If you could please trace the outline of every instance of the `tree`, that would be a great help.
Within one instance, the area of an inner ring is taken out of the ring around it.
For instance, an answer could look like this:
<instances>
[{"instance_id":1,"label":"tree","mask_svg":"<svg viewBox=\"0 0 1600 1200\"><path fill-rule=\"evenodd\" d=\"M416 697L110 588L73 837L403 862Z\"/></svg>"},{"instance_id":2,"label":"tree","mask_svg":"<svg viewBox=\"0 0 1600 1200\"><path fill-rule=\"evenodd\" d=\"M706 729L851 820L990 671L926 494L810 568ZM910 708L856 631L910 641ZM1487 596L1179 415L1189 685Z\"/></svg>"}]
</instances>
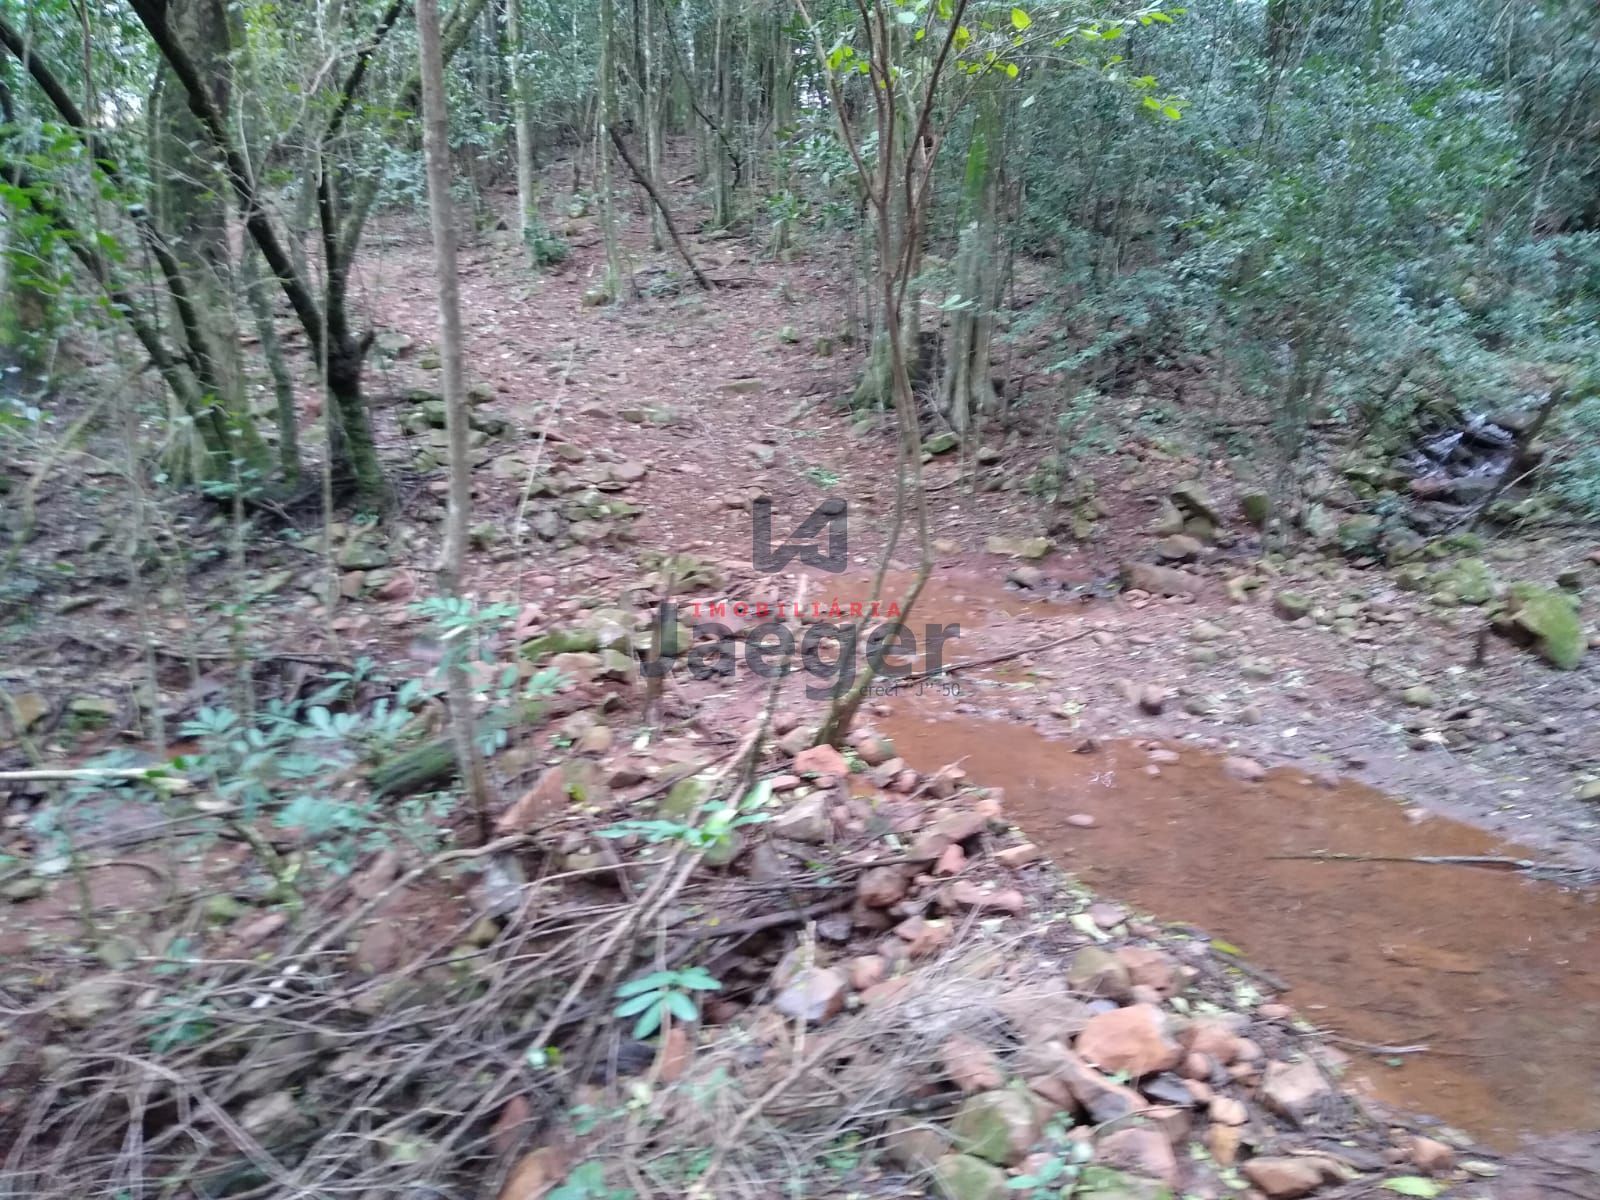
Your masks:
<instances>
[{"instance_id":1,"label":"tree","mask_svg":"<svg viewBox=\"0 0 1600 1200\"><path fill-rule=\"evenodd\" d=\"M439 314L439 343L449 462L449 493L444 542L439 571L441 585L449 596L461 596L471 503L471 463L468 446L468 414L463 371L463 344L451 182L452 178L438 0L416 0L430 224L435 253ZM465 664L457 654L445 660L452 732L460 771L477 818L480 838L486 842L490 835L490 800L484 763L476 742L470 685Z\"/></svg>"}]
</instances>

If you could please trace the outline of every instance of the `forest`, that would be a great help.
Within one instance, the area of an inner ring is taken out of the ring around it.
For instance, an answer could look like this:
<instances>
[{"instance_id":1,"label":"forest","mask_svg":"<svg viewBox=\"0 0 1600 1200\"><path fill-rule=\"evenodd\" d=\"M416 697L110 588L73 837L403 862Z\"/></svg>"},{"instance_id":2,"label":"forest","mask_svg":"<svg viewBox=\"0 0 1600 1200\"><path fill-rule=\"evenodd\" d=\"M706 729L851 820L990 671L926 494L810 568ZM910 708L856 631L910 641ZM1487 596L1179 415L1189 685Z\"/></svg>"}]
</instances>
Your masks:
<instances>
[{"instance_id":1,"label":"forest","mask_svg":"<svg viewBox=\"0 0 1600 1200\"><path fill-rule=\"evenodd\" d=\"M0 0L0 1196L644 1200L645 1196L1044 1198L1600 1197L1600 311L1600 10L1582 0L702 0Z\"/></svg>"}]
</instances>

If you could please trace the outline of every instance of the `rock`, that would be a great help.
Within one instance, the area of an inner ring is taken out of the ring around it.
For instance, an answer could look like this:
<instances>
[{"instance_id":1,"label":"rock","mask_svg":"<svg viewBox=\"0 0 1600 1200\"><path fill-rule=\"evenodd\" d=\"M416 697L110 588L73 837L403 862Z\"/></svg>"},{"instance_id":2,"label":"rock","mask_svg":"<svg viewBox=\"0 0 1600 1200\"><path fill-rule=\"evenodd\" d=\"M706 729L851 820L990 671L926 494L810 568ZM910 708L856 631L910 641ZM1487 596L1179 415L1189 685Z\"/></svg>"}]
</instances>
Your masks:
<instances>
[{"instance_id":1,"label":"rock","mask_svg":"<svg viewBox=\"0 0 1600 1200\"><path fill-rule=\"evenodd\" d=\"M1176 1187L1178 1180L1178 1168L1171 1143L1165 1134L1154 1128L1122 1128L1102 1137L1095 1143L1095 1160L1111 1168L1125 1170L1145 1177L1157 1179L1169 1187Z\"/></svg>"},{"instance_id":2,"label":"rock","mask_svg":"<svg viewBox=\"0 0 1600 1200\"><path fill-rule=\"evenodd\" d=\"M11 903L22 903L37 898L46 892L47 886L43 879L33 876L25 876L8 881L0 887L0 897Z\"/></svg>"},{"instance_id":3,"label":"rock","mask_svg":"<svg viewBox=\"0 0 1600 1200\"><path fill-rule=\"evenodd\" d=\"M1267 1065L1261 1085L1261 1099L1269 1110L1299 1126L1303 1126L1312 1121L1333 1093L1332 1087L1316 1064L1307 1059L1296 1063L1274 1062Z\"/></svg>"},{"instance_id":4,"label":"rock","mask_svg":"<svg viewBox=\"0 0 1600 1200\"><path fill-rule=\"evenodd\" d=\"M1023 843L1018 845L1005 848L995 853L994 859L1002 865L1014 870L1038 861L1044 857L1043 851L1037 846L1031 843Z\"/></svg>"},{"instance_id":5,"label":"rock","mask_svg":"<svg viewBox=\"0 0 1600 1200\"><path fill-rule=\"evenodd\" d=\"M855 991L864 991L883 981L887 977L888 961L881 955L872 954L858 956L849 960L845 965L849 984Z\"/></svg>"},{"instance_id":6,"label":"rock","mask_svg":"<svg viewBox=\"0 0 1600 1200\"><path fill-rule=\"evenodd\" d=\"M1214 1123L1230 1126L1242 1126L1248 1124L1249 1112L1244 1103L1232 1097L1218 1095L1211 1098L1208 1107L1208 1117Z\"/></svg>"},{"instance_id":7,"label":"rock","mask_svg":"<svg viewBox=\"0 0 1600 1200\"><path fill-rule=\"evenodd\" d=\"M1402 694L1402 700L1409 706L1421 708L1431 708L1436 706L1438 702L1437 694L1429 685L1418 684L1406 688Z\"/></svg>"},{"instance_id":8,"label":"rock","mask_svg":"<svg viewBox=\"0 0 1600 1200\"><path fill-rule=\"evenodd\" d=\"M570 1161L563 1149L555 1146L545 1146L532 1151L520 1158L498 1194L497 1200L542 1200L550 1190L566 1176L570 1167Z\"/></svg>"},{"instance_id":9,"label":"rock","mask_svg":"<svg viewBox=\"0 0 1600 1200\"><path fill-rule=\"evenodd\" d=\"M1140 688L1137 694L1137 702L1140 709L1148 715L1160 715L1164 709L1168 696L1167 690L1153 683Z\"/></svg>"},{"instance_id":10,"label":"rock","mask_svg":"<svg viewBox=\"0 0 1600 1200\"><path fill-rule=\"evenodd\" d=\"M1243 782L1259 782L1265 777L1266 769L1263 765L1252 759L1240 756L1230 756L1223 759L1220 769L1228 778Z\"/></svg>"},{"instance_id":11,"label":"rock","mask_svg":"<svg viewBox=\"0 0 1600 1200\"><path fill-rule=\"evenodd\" d=\"M808 844L822 844L828 842L832 833L832 823L828 811L825 796L813 793L793 801L770 821L768 828L776 837Z\"/></svg>"},{"instance_id":12,"label":"rock","mask_svg":"<svg viewBox=\"0 0 1600 1200\"><path fill-rule=\"evenodd\" d=\"M9 714L17 727L12 731L16 735L26 734L51 713L50 702L41 694L34 692L25 692L9 696L9 705L0 705L0 715Z\"/></svg>"},{"instance_id":13,"label":"rock","mask_svg":"<svg viewBox=\"0 0 1600 1200\"><path fill-rule=\"evenodd\" d=\"M1408 1155L1411 1162L1420 1170L1429 1175L1439 1175L1449 1173L1455 1166L1456 1156L1454 1148L1443 1142L1420 1135L1414 1135L1409 1139Z\"/></svg>"},{"instance_id":14,"label":"rock","mask_svg":"<svg viewBox=\"0 0 1600 1200\"><path fill-rule=\"evenodd\" d=\"M1129 969L1116 954L1096 946L1086 946L1077 950L1065 973L1065 981L1073 991L1120 1000L1128 996L1132 983Z\"/></svg>"},{"instance_id":15,"label":"rock","mask_svg":"<svg viewBox=\"0 0 1600 1200\"><path fill-rule=\"evenodd\" d=\"M1113 1073L1125 1072L1135 1078L1176 1067L1183 1057L1183 1048L1167 1034L1165 1015L1158 1008L1147 1004L1136 1004L1092 1017L1077 1040L1076 1049L1081 1056L1105 1071Z\"/></svg>"},{"instance_id":16,"label":"rock","mask_svg":"<svg viewBox=\"0 0 1600 1200\"><path fill-rule=\"evenodd\" d=\"M996 1090L1002 1087L1005 1081L1005 1075L997 1056L991 1048L970 1035L959 1033L948 1038L941 1048L940 1059L945 1076L964 1092L971 1094Z\"/></svg>"},{"instance_id":17,"label":"rock","mask_svg":"<svg viewBox=\"0 0 1600 1200\"><path fill-rule=\"evenodd\" d=\"M1178 569L1143 563L1126 563L1119 572L1124 589L1144 591L1154 595L1171 596L1200 593L1203 583L1199 577Z\"/></svg>"},{"instance_id":18,"label":"rock","mask_svg":"<svg viewBox=\"0 0 1600 1200\"><path fill-rule=\"evenodd\" d=\"M1237 1159L1238 1151L1243 1135L1242 1127L1212 1123L1205 1131L1204 1140L1207 1149L1219 1166L1231 1166Z\"/></svg>"},{"instance_id":19,"label":"rock","mask_svg":"<svg viewBox=\"0 0 1600 1200\"><path fill-rule=\"evenodd\" d=\"M1139 1093L1110 1079L1085 1062L1081 1056L1057 1043L1050 1043L1039 1052L1051 1078L1063 1084L1077 1105L1098 1125L1120 1120L1151 1107Z\"/></svg>"},{"instance_id":20,"label":"rock","mask_svg":"<svg viewBox=\"0 0 1600 1200\"><path fill-rule=\"evenodd\" d=\"M937 1194L947 1200L1009 1200L1016 1195L1008 1186L1007 1176L1000 1168L979 1158L964 1154L950 1154L939 1158L932 1168L933 1185Z\"/></svg>"},{"instance_id":21,"label":"rock","mask_svg":"<svg viewBox=\"0 0 1600 1200\"><path fill-rule=\"evenodd\" d=\"M1116 958L1126 967L1132 985L1151 987L1163 1000L1182 991L1182 981L1177 962L1166 952L1149 947L1127 946L1116 951Z\"/></svg>"},{"instance_id":22,"label":"rock","mask_svg":"<svg viewBox=\"0 0 1600 1200\"><path fill-rule=\"evenodd\" d=\"M888 1160L908 1173L919 1174L931 1170L937 1161L949 1152L949 1137L940 1126L897 1115L888 1122L882 1141L884 1153Z\"/></svg>"},{"instance_id":23,"label":"rock","mask_svg":"<svg viewBox=\"0 0 1600 1200\"><path fill-rule=\"evenodd\" d=\"M1049 538L1043 537L1026 538L992 535L986 539L985 548L988 553L1034 560L1044 558L1053 548L1053 543Z\"/></svg>"},{"instance_id":24,"label":"rock","mask_svg":"<svg viewBox=\"0 0 1600 1200\"><path fill-rule=\"evenodd\" d=\"M117 701L109 697L90 695L80 695L70 699L67 705L68 713L81 721L100 724L114 719L120 714L121 708Z\"/></svg>"},{"instance_id":25,"label":"rock","mask_svg":"<svg viewBox=\"0 0 1600 1200\"><path fill-rule=\"evenodd\" d=\"M1312 601L1302 594L1291 591L1279 591L1273 596L1272 605L1274 613L1285 620L1297 620L1311 611Z\"/></svg>"},{"instance_id":26,"label":"rock","mask_svg":"<svg viewBox=\"0 0 1600 1200\"><path fill-rule=\"evenodd\" d=\"M1189 635L1191 640L1197 642L1209 642L1219 640L1226 636L1225 630L1210 621L1199 621L1192 626Z\"/></svg>"},{"instance_id":27,"label":"rock","mask_svg":"<svg viewBox=\"0 0 1600 1200\"><path fill-rule=\"evenodd\" d=\"M849 766L841 753L831 745L818 745L809 747L794 757L793 768L795 772L802 775L827 775L841 780L849 775Z\"/></svg>"},{"instance_id":28,"label":"rock","mask_svg":"<svg viewBox=\"0 0 1600 1200\"><path fill-rule=\"evenodd\" d=\"M1143 1178L1099 1164L1091 1164L1083 1167L1071 1192L1072 1200L1173 1200L1173 1191L1157 1180Z\"/></svg>"},{"instance_id":29,"label":"rock","mask_svg":"<svg viewBox=\"0 0 1600 1200\"><path fill-rule=\"evenodd\" d=\"M1074 828L1089 829L1096 828L1098 823L1095 817L1090 814L1081 813L1069 814L1066 820L1066 824Z\"/></svg>"},{"instance_id":30,"label":"rock","mask_svg":"<svg viewBox=\"0 0 1600 1200\"><path fill-rule=\"evenodd\" d=\"M859 758L870 767L880 766L895 758L894 748L889 739L875 734L866 734L856 741L854 748Z\"/></svg>"},{"instance_id":31,"label":"rock","mask_svg":"<svg viewBox=\"0 0 1600 1200\"><path fill-rule=\"evenodd\" d=\"M811 1024L820 1024L835 1016L843 1009L847 982L837 971L828 968L810 967L802 970L780 990L773 1002L774 1010L791 1019L802 1019Z\"/></svg>"},{"instance_id":32,"label":"rock","mask_svg":"<svg viewBox=\"0 0 1600 1200\"><path fill-rule=\"evenodd\" d=\"M963 1103L951 1124L951 1131L958 1149L966 1154L1001 1165L1010 1165L1021 1161L1039 1138L1041 1132L1037 1110L1024 1093L1014 1090L992 1090L972 1096Z\"/></svg>"},{"instance_id":33,"label":"rock","mask_svg":"<svg viewBox=\"0 0 1600 1200\"><path fill-rule=\"evenodd\" d=\"M910 876L905 867L896 865L872 868L864 872L858 881L857 896L862 903L873 908L888 908L905 897L910 885Z\"/></svg>"},{"instance_id":34,"label":"rock","mask_svg":"<svg viewBox=\"0 0 1600 1200\"><path fill-rule=\"evenodd\" d=\"M1045 577L1043 572L1040 568L1029 565L1020 565L1009 570L1006 575L1006 581L1028 590L1039 590L1045 582Z\"/></svg>"},{"instance_id":35,"label":"rock","mask_svg":"<svg viewBox=\"0 0 1600 1200\"><path fill-rule=\"evenodd\" d=\"M1434 576L1430 582L1431 590L1436 594L1449 593L1461 604L1479 606L1486 604L1494 598L1497 584L1486 562L1482 558L1470 557L1459 561L1447 570Z\"/></svg>"},{"instance_id":36,"label":"rock","mask_svg":"<svg viewBox=\"0 0 1600 1200\"><path fill-rule=\"evenodd\" d=\"M1270 1156L1250 1159L1241 1168L1244 1177L1270 1200L1292 1200L1309 1195L1324 1183L1326 1176L1326 1161L1313 1156Z\"/></svg>"},{"instance_id":37,"label":"rock","mask_svg":"<svg viewBox=\"0 0 1600 1200\"><path fill-rule=\"evenodd\" d=\"M906 953L913 960L934 956L944 949L953 938L954 930L948 921L932 919L917 916L906 919L893 929L894 934L906 943Z\"/></svg>"},{"instance_id":38,"label":"rock","mask_svg":"<svg viewBox=\"0 0 1600 1200\"><path fill-rule=\"evenodd\" d=\"M1584 655L1587 643L1575 600L1565 593L1528 584L1516 584L1511 587L1511 600L1501 624L1520 640L1532 645L1538 653L1554 666L1567 670L1577 668Z\"/></svg>"},{"instance_id":39,"label":"rock","mask_svg":"<svg viewBox=\"0 0 1600 1200\"><path fill-rule=\"evenodd\" d=\"M1271 517L1272 506L1270 498L1266 493L1255 492L1239 495L1239 504L1241 513L1249 523L1259 529L1266 526Z\"/></svg>"},{"instance_id":40,"label":"rock","mask_svg":"<svg viewBox=\"0 0 1600 1200\"><path fill-rule=\"evenodd\" d=\"M1169 500L1162 500L1153 528L1157 534L1168 536L1182 533L1185 519L1182 511Z\"/></svg>"},{"instance_id":41,"label":"rock","mask_svg":"<svg viewBox=\"0 0 1600 1200\"><path fill-rule=\"evenodd\" d=\"M1204 544L1196 538L1183 534L1176 534L1162 539L1154 548L1158 557L1167 562L1189 562L1199 557L1204 549Z\"/></svg>"},{"instance_id":42,"label":"rock","mask_svg":"<svg viewBox=\"0 0 1600 1200\"><path fill-rule=\"evenodd\" d=\"M1222 518L1203 487L1198 481L1190 480L1180 484L1168 494L1172 502L1187 515L1201 517L1216 525L1222 524Z\"/></svg>"},{"instance_id":43,"label":"rock","mask_svg":"<svg viewBox=\"0 0 1600 1200\"><path fill-rule=\"evenodd\" d=\"M948 911L961 911L996 912L1014 916L1022 913L1027 907L1025 898L1020 891L1012 888L988 889L972 881L958 880L947 887L941 894L941 905Z\"/></svg>"},{"instance_id":44,"label":"rock","mask_svg":"<svg viewBox=\"0 0 1600 1200\"><path fill-rule=\"evenodd\" d=\"M953 843L945 848L935 863L933 870L934 876L949 877L960 874L965 868L967 861L965 852L959 843Z\"/></svg>"},{"instance_id":45,"label":"rock","mask_svg":"<svg viewBox=\"0 0 1600 1200\"><path fill-rule=\"evenodd\" d=\"M123 1009L128 981L116 974L104 974L84 979L72 985L51 1005L50 1012L65 1023L80 1028L86 1028L95 1024L103 1017Z\"/></svg>"},{"instance_id":46,"label":"rock","mask_svg":"<svg viewBox=\"0 0 1600 1200\"><path fill-rule=\"evenodd\" d=\"M950 431L942 431L924 440L923 449L927 454L936 456L947 453L959 447L960 443L959 435Z\"/></svg>"}]
</instances>

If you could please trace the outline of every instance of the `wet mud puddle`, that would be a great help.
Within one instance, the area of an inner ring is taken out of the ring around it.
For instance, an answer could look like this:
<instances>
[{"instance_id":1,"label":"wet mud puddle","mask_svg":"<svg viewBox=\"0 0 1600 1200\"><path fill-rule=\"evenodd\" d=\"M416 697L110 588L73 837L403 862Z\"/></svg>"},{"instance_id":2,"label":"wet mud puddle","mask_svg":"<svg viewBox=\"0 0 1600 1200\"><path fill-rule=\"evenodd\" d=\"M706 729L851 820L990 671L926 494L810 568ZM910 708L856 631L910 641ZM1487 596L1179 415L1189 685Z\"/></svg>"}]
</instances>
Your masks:
<instances>
[{"instance_id":1,"label":"wet mud puddle","mask_svg":"<svg viewBox=\"0 0 1600 1200\"><path fill-rule=\"evenodd\" d=\"M1021 725L948 713L935 698L906 696L880 724L906 759L926 771L959 759L975 782L1004 789L1007 814L1062 867L1108 897L1123 899L1165 920L1195 924L1288 983L1286 997L1307 1019L1340 1036L1360 1075L1380 1100L1441 1119L1503 1149L1533 1135L1600 1128L1600 899L1501 871L1442 865L1286 860L1278 856L1329 853L1385 856L1504 854L1537 858L1467 825L1434 816L1418 821L1390 797L1356 782L1319 780L1291 767L1271 771L1260 783L1240 783L1223 774L1220 756L1175 745L1180 757L1152 776L1144 744L1110 741L1086 755ZM1094 829L1067 824L1073 813L1095 817Z\"/></svg>"}]
</instances>

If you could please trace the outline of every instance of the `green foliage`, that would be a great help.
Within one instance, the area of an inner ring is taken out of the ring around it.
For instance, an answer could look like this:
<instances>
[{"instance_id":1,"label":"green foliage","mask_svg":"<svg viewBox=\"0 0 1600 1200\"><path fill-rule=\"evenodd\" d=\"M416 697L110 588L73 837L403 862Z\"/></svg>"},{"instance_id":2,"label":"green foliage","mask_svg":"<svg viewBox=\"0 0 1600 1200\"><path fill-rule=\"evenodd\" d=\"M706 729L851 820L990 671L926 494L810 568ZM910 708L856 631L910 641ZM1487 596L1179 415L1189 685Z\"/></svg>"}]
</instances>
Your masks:
<instances>
[{"instance_id":1,"label":"green foliage","mask_svg":"<svg viewBox=\"0 0 1600 1200\"><path fill-rule=\"evenodd\" d=\"M698 1019L699 1011L692 993L721 990L722 984L700 967L657 971L619 985L615 994L620 1002L613 1011L617 1018L637 1017L631 1035L637 1039L646 1038L657 1031L668 1015L682 1022L692 1022Z\"/></svg>"},{"instance_id":2,"label":"green foliage","mask_svg":"<svg viewBox=\"0 0 1600 1200\"><path fill-rule=\"evenodd\" d=\"M700 853L727 846L738 829L771 820L771 814L764 811L770 800L770 783L762 780L738 803L727 802L710 807L700 806L688 821L665 819L635 819L622 821L597 831L599 836L610 838L638 836L650 843L676 842Z\"/></svg>"}]
</instances>

